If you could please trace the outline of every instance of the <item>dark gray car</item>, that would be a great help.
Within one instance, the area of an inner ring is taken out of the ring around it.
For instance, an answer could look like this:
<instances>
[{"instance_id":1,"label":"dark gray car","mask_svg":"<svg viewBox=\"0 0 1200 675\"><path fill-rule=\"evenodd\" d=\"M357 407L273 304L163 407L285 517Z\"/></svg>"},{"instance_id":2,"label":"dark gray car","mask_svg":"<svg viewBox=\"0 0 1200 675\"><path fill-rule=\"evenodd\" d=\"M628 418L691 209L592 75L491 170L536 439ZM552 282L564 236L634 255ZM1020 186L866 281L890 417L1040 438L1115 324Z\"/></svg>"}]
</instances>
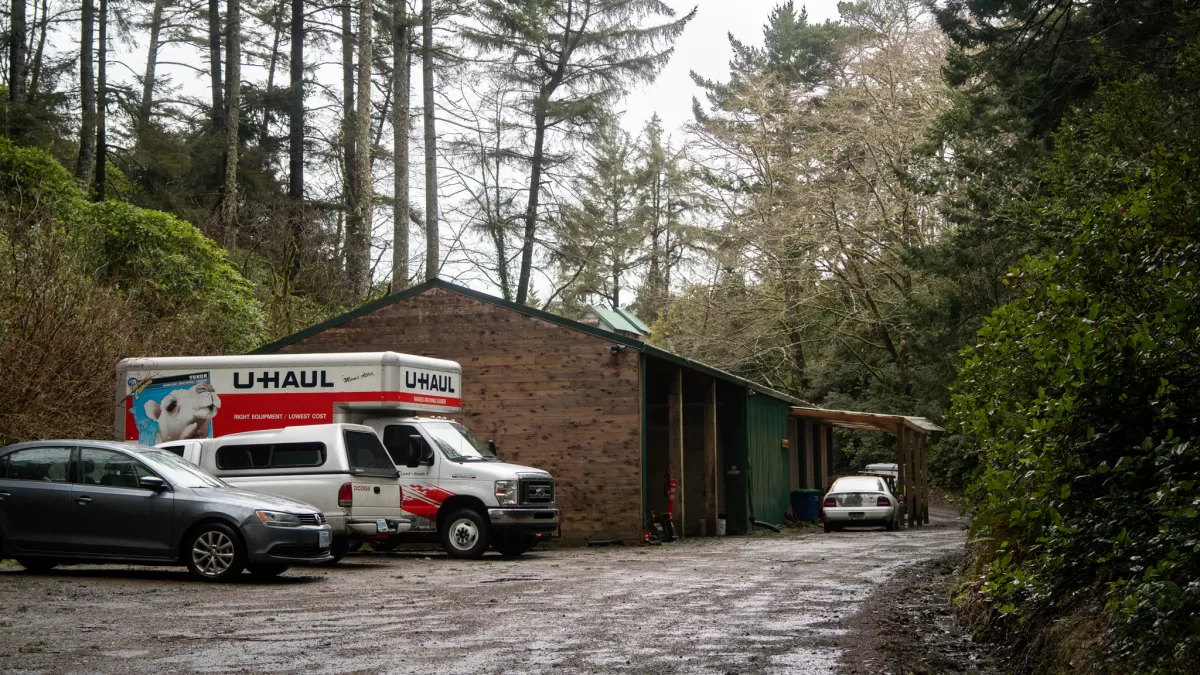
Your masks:
<instances>
[{"instance_id":1,"label":"dark gray car","mask_svg":"<svg viewBox=\"0 0 1200 675\"><path fill-rule=\"evenodd\" d=\"M316 564L330 561L331 529L318 509L302 502L270 494L233 488L190 462L161 449L116 442L63 440L23 443L0 448L0 558L14 558L29 571L43 571L67 562L186 565L197 578L214 581L232 580L245 569L258 576L275 576L294 564Z\"/></svg>"}]
</instances>

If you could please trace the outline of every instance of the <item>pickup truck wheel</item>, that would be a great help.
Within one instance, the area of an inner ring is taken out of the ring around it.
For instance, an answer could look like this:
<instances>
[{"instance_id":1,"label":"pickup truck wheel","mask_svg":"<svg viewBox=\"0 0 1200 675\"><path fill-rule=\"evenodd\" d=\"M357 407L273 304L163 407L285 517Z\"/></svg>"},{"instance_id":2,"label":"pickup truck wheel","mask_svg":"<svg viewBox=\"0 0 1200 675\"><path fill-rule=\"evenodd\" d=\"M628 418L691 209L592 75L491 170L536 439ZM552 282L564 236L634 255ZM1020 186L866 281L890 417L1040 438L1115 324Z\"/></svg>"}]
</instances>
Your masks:
<instances>
[{"instance_id":1,"label":"pickup truck wheel","mask_svg":"<svg viewBox=\"0 0 1200 675\"><path fill-rule=\"evenodd\" d=\"M536 540L533 536L527 535L517 535L515 536L497 537L493 545L496 551L500 553L503 557L510 558L517 557L531 549L536 544Z\"/></svg>"},{"instance_id":2,"label":"pickup truck wheel","mask_svg":"<svg viewBox=\"0 0 1200 675\"><path fill-rule=\"evenodd\" d=\"M245 548L238 533L224 523L206 523L197 528L184 540L184 557L189 570L193 576L201 580L215 582L225 582L235 580L244 569L246 557Z\"/></svg>"},{"instance_id":3,"label":"pickup truck wheel","mask_svg":"<svg viewBox=\"0 0 1200 675\"><path fill-rule=\"evenodd\" d=\"M37 574L48 572L57 566L57 561L45 558L17 558L16 560L28 573Z\"/></svg>"},{"instance_id":4,"label":"pickup truck wheel","mask_svg":"<svg viewBox=\"0 0 1200 675\"><path fill-rule=\"evenodd\" d=\"M444 550L453 558L476 559L482 557L489 545L490 529L486 518L473 509L459 509L450 514L443 520L441 538Z\"/></svg>"}]
</instances>

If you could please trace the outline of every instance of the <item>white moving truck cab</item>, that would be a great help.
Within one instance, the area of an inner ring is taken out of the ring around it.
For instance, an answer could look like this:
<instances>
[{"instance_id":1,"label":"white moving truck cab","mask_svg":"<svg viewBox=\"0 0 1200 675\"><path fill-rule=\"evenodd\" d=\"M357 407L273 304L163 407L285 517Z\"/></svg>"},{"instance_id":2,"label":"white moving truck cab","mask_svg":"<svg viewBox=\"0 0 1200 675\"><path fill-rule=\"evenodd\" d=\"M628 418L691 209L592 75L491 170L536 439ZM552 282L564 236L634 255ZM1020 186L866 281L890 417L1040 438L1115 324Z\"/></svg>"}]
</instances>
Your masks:
<instances>
[{"instance_id":1,"label":"white moving truck cab","mask_svg":"<svg viewBox=\"0 0 1200 675\"><path fill-rule=\"evenodd\" d=\"M490 441L484 444L458 422L435 416L461 413L461 368L457 362L388 352L357 353L150 358L125 359L117 365L115 408L116 438L148 445L315 424L348 423L370 426L380 437L401 474L404 515L413 522L410 534L388 536L386 543L396 543L413 534L437 534L446 552L455 557L478 558L490 547L507 556L519 555L559 528L559 511L555 506L554 481L548 472L500 462Z\"/></svg>"}]
</instances>

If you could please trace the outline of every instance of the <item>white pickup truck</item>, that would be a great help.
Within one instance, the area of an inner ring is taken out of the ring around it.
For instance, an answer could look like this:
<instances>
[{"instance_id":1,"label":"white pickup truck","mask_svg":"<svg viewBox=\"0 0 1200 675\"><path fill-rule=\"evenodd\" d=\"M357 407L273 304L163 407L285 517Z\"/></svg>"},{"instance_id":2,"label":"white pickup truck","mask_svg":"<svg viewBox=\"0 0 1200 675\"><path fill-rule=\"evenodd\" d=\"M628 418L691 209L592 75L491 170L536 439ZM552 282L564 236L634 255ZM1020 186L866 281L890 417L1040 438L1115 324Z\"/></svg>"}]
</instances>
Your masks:
<instances>
[{"instance_id":1,"label":"white pickup truck","mask_svg":"<svg viewBox=\"0 0 1200 675\"><path fill-rule=\"evenodd\" d=\"M555 484L549 472L499 461L492 442L481 442L465 426L443 416L461 412L461 367L456 362L388 352L363 353L150 358L125 359L117 365L115 423L117 439L155 445L255 431L329 423L349 423L369 426L379 435L401 475L404 515L413 523L409 533L371 537L373 545L383 547L415 536L437 534L446 552L455 557L478 558L490 547L507 556L519 555L558 530L560 515L555 505Z\"/></svg>"}]
</instances>

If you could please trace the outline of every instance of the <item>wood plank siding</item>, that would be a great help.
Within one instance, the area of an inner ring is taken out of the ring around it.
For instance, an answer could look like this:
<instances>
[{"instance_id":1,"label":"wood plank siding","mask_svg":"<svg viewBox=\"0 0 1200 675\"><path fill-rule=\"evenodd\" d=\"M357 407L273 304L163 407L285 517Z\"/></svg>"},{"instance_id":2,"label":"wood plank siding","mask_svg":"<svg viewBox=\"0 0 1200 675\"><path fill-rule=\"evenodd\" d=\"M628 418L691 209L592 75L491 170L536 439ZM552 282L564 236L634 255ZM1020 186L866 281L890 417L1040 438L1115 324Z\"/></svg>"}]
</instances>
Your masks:
<instances>
[{"instance_id":1,"label":"wood plank siding","mask_svg":"<svg viewBox=\"0 0 1200 675\"><path fill-rule=\"evenodd\" d=\"M436 286L280 347L280 353L391 351L455 360L463 367L463 422L483 440L495 439L502 460L550 471L557 481L557 504L563 513L563 538L573 542L602 538L641 538L641 454L639 354L633 349L610 354L611 341Z\"/></svg>"}]
</instances>

